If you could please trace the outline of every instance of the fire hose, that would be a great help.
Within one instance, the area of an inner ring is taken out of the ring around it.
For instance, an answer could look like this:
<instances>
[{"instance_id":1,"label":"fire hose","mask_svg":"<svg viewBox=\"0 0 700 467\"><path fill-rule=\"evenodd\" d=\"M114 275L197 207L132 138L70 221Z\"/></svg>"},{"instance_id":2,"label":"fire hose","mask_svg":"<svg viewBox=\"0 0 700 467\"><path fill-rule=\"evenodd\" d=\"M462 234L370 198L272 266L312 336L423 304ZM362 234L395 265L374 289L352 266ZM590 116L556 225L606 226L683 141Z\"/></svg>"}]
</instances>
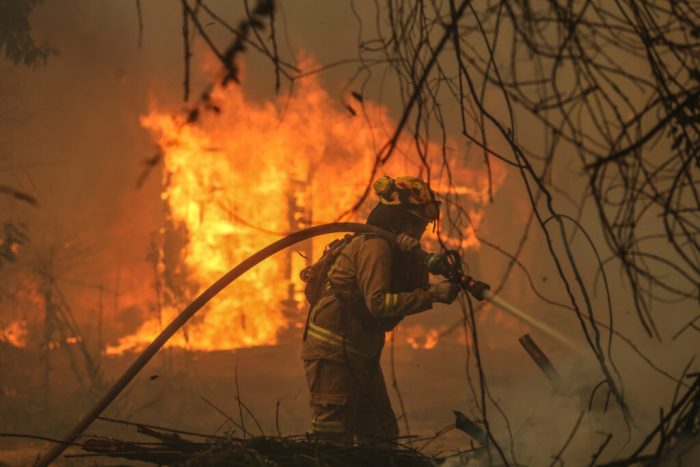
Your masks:
<instances>
[{"instance_id":1,"label":"fire hose","mask_svg":"<svg viewBox=\"0 0 700 467\"><path fill-rule=\"evenodd\" d=\"M280 251L299 242L321 235L344 232L373 234L385 239L393 244L396 238L393 233L371 225L356 223L342 223L338 222L312 227L292 233L260 250L237 265L204 291L177 316L169 324L142 352L137 358L113 384L109 390L99 399L91 409L60 442L55 445L34 464L38 467L44 467L49 465L61 455L69 445L73 443L111 403L176 332L198 311L230 283L262 261ZM573 345L563 336L545 324L538 321L496 296L488 290L481 290L478 299L486 299L558 340L569 347ZM450 270L445 273L446 277L459 285L465 290L469 290L470 285L469 278L461 270L461 258L457 264L455 256L450 259Z\"/></svg>"}]
</instances>

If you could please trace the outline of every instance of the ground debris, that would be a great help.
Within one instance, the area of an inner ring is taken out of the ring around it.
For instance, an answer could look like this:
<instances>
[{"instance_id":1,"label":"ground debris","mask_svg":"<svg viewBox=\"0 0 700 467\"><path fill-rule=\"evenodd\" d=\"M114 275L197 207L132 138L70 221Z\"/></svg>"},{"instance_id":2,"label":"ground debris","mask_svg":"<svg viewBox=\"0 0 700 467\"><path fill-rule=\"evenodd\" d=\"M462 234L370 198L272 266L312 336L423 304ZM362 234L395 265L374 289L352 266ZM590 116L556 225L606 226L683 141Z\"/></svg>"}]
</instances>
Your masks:
<instances>
[{"instance_id":1,"label":"ground debris","mask_svg":"<svg viewBox=\"0 0 700 467\"><path fill-rule=\"evenodd\" d=\"M249 466L352 466L361 465L365 467L384 466L432 467L441 464L445 459L430 457L416 450L400 445L380 443L351 446L323 443L308 435L281 437L248 437L243 439L230 436L223 437L219 436L197 441L187 439L177 433L138 425L138 432L158 440L154 442L125 441L106 437L87 438L82 444L83 453L69 455L65 457L109 457L143 461L161 465L185 466L190 467L242 465Z\"/></svg>"},{"instance_id":2,"label":"ground debris","mask_svg":"<svg viewBox=\"0 0 700 467\"><path fill-rule=\"evenodd\" d=\"M382 444L351 446L341 446L321 443L305 436L280 438L276 437L260 437L244 440L236 440L218 441L207 451L193 455L186 465L193 467L216 465L240 465L263 466L283 465L288 466L387 466L388 465L418 467L439 465L442 461L427 456L415 450Z\"/></svg>"},{"instance_id":3,"label":"ground debris","mask_svg":"<svg viewBox=\"0 0 700 467\"><path fill-rule=\"evenodd\" d=\"M180 465L185 463L194 455L210 448L211 444L207 442L197 442L184 439L175 434L158 433L151 429L138 430L142 433L152 435L157 438L162 440L158 442L144 442L126 441L104 437L87 439L82 445L82 449L88 453L68 455L65 457L89 457L102 456L144 461L160 465Z\"/></svg>"}]
</instances>

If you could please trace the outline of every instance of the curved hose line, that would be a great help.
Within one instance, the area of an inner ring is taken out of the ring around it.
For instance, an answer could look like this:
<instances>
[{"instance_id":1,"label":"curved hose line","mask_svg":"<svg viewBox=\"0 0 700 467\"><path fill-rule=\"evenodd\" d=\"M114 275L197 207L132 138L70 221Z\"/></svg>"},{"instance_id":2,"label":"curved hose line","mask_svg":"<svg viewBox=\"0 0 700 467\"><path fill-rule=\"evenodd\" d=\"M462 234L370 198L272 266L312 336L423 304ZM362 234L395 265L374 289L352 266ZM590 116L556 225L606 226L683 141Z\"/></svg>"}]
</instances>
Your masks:
<instances>
[{"instance_id":1,"label":"curved hose line","mask_svg":"<svg viewBox=\"0 0 700 467\"><path fill-rule=\"evenodd\" d=\"M69 445L88 428L91 424L111 403L173 335L198 311L223 289L240 276L256 265L272 255L298 242L320 235L344 232L369 233L377 235L393 243L395 242L395 235L385 230L371 225L356 223L330 223L305 229L291 234L267 246L237 265L203 292L174 319L143 351L131 365L102 397L63 439L61 443L55 445L41 458L34 465L38 467L46 467L59 457Z\"/></svg>"}]
</instances>

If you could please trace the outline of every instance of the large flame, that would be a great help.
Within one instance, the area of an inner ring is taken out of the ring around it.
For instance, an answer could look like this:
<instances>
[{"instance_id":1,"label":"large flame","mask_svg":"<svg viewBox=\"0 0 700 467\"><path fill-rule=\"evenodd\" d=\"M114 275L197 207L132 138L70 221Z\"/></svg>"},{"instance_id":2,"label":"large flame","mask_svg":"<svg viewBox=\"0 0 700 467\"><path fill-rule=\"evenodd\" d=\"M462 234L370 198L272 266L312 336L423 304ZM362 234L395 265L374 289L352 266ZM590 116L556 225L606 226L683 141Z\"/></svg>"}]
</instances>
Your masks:
<instances>
[{"instance_id":1,"label":"large flame","mask_svg":"<svg viewBox=\"0 0 700 467\"><path fill-rule=\"evenodd\" d=\"M248 101L238 86L215 89L211 98L221 112L206 112L192 125L181 114L156 109L142 119L143 126L151 131L163 153L163 198L169 210L169 224L187 230L187 239L181 258L188 279L200 292L238 263L287 232L310 225L333 221L355 203L368 184L379 146L387 140L387 128L394 127L385 108L364 100L356 115L334 102L313 76L298 83L292 95L261 103ZM256 267L218 295L187 329L167 344L202 350L230 349L276 343L280 332L300 318L304 305L297 273L307 264L302 255L281 253ZM117 345L107 349L109 354L142 347L152 340L185 303L163 304L162 318L146 321L135 334L124 337ZM400 150L389 164L379 171L391 175L418 174L421 165L410 141L400 141ZM455 187L481 204L487 188L485 175L462 167L453 176L456 181L466 185ZM463 247L478 246L472 226L465 226ZM475 225L481 218L479 203L469 213ZM314 241L313 253L317 256L328 238ZM501 170L495 180L500 184L503 178Z\"/></svg>"}]
</instances>

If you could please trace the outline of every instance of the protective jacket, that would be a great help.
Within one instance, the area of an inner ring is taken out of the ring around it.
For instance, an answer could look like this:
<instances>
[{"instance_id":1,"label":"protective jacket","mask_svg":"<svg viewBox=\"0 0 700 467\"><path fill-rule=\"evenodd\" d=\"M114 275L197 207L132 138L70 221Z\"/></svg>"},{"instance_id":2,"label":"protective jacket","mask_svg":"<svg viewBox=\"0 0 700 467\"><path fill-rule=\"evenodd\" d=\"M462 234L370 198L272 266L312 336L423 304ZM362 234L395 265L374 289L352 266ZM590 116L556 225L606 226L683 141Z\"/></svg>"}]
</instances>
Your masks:
<instances>
[{"instance_id":1,"label":"protective jacket","mask_svg":"<svg viewBox=\"0 0 700 467\"><path fill-rule=\"evenodd\" d=\"M345 363L348 358L378 361L385 341L385 332L392 330L404 316L424 311L433 307L428 287L428 273L425 266L408 254L394 249L386 240L371 235L357 235L341 252L331 267L319 298L310 312L307 336L303 345L302 356L303 360L317 360L321 359Z\"/></svg>"}]
</instances>

